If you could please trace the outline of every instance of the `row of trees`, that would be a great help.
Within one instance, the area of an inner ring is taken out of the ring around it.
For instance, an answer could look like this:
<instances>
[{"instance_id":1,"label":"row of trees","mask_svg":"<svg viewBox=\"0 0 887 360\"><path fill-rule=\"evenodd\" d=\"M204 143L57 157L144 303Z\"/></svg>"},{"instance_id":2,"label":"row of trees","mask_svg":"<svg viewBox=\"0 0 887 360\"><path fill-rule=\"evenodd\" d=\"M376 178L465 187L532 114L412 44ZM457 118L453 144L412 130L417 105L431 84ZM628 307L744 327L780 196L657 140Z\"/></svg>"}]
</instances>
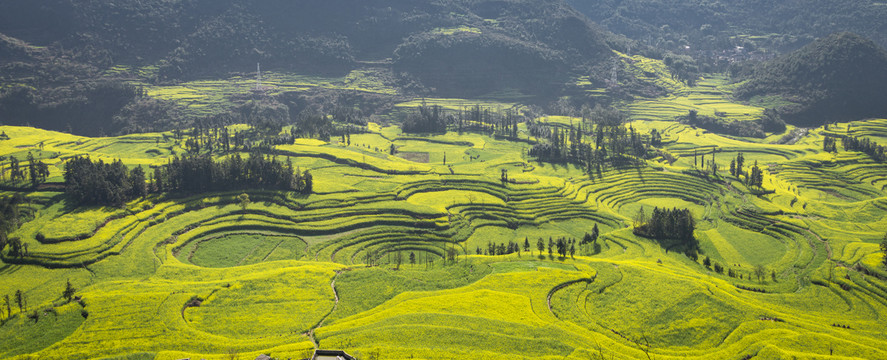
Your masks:
<instances>
[{"instance_id":1,"label":"row of trees","mask_svg":"<svg viewBox=\"0 0 887 360\"><path fill-rule=\"evenodd\" d=\"M27 156L27 161L24 165L19 159L14 156L10 155L9 158L10 163L9 168L9 177L12 182L28 180L32 187L36 187L41 183L43 183L50 174L48 165L42 161L36 159L33 153L29 152ZM6 180L6 169L0 166L0 180ZM0 157L0 161L6 160L4 157Z\"/></svg>"},{"instance_id":2,"label":"row of trees","mask_svg":"<svg viewBox=\"0 0 887 360\"><path fill-rule=\"evenodd\" d=\"M549 256L553 256L555 252L561 257L565 257L569 254L572 258L576 251L576 240L572 238L561 237L556 240L551 237L550 236L547 242L541 237L536 241L536 247L539 256L542 256L543 252L547 250ZM524 247L526 251L530 251L530 243L528 238L525 238Z\"/></svg>"},{"instance_id":3,"label":"row of trees","mask_svg":"<svg viewBox=\"0 0 887 360\"><path fill-rule=\"evenodd\" d=\"M540 236L536 243L536 248L540 256L547 250L549 256L553 256L555 252L561 257L574 256L576 251L577 239L561 237L556 240L550 236L547 242ZM516 253L520 254L521 250L521 244L511 241L507 243L500 243L488 242L486 250L479 247L475 248L478 255L506 255ZM590 244L594 244L599 251L599 245L596 243L599 236L599 229L596 223L591 232L585 234L582 240L578 242L579 246ZM530 252L531 248L530 238L526 237L523 243L523 252Z\"/></svg>"},{"instance_id":4,"label":"row of trees","mask_svg":"<svg viewBox=\"0 0 887 360\"><path fill-rule=\"evenodd\" d=\"M294 169L289 159L284 163L273 157L254 152L245 160L237 153L220 162L216 162L209 156L188 155L179 157L175 156L165 165L154 168L150 183L146 183L146 175L140 166L130 170L119 160L109 163L102 161L92 161L88 156L69 159L65 164L65 192L76 204L121 206L127 201L146 196L149 192L177 192L191 194L209 191L218 191L240 189L271 189L287 191L296 191L307 194L313 192L313 177L308 170Z\"/></svg>"},{"instance_id":5,"label":"row of trees","mask_svg":"<svg viewBox=\"0 0 887 360\"><path fill-rule=\"evenodd\" d=\"M882 252L884 256L883 257L882 262L885 267L886 270L887 268L887 233L885 233L884 238L881 243L880 246Z\"/></svg>"},{"instance_id":6,"label":"row of trees","mask_svg":"<svg viewBox=\"0 0 887 360\"><path fill-rule=\"evenodd\" d=\"M8 240L7 238L8 234L17 229L23 221L20 206L25 200L24 196L20 193L16 192L11 196L4 196L0 197L0 251L6 245Z\"/></svg>"},{"instance_id":7,"label":"row of trees","mask_svg":"<svg viewBox=\"0 0 887 360\"><path fill-rule=\"evenodd\" d=\"M181 192L190 194L211 191L246 189L268 189L288 191L297 191L305 194L313 192L313 177L308 170L294 169L289 158L283 163L275 157L254 152L245 160L238 152L217 163L208 156L175 156L164 166L155 168L152 180L152 189L158 192Z\"/></svg>"},{"instance_id":8,"label":"row of trees","mask_svg":"<svg viewBox=\"0 0 887 360\"><path fill-rule=\"evenodd\" d=\"M886 147L875 142L867 138L862 138L850 136L846 136L842 138L843 147L847 151L860 151L870 156L874 161L882 163L887 161L887 153L885 153Z\"/></svg>"},{"instance_id":9,"label":"row of trees","mask_svg":"<svg viewBox=\"0 0 887 360\"><path fill-rule=\"evenodd\" d=\"M13 300L18 308L20 313L25 313L28 309L28 303L25 294L19 288L14 294L12 298L8 294L3 297L3 304L0 304L0 314L5 314L4 319L7 319L12 316L13 307L12 306ZM62 292L62 298L69 302L73 299L77 289L71 284L70 280L68 280ZM36 311L28 316L28 318L32 319L36 322L39 318L39 315ZM47 311L55 313L55 309L50 307Z\"/></svg>"},{"instance_id":10,"label":"row of trees","mask_svg":"<svg viewBox=\"0 0 887 360\"><path fill-rule=\"evenodd\" d=\"M438 105L427 105L423 103L407 114L402 126L403 131L407 133L444 133L449 128L460 133L470 131L513 138L518 138L518 124L526 119L515 109L495 109L477 104L457 111L448 112Z\"/></svg>"},{"instance_id":11,"label":"row of trees","mask_svg":"<svg viewBox=\"0 0 887 360\"><path fill-rule=\"evenodd\" d=\"M735 270L732 268L725 269L725 267L719 263L712 261L707 255L703 260L702 264L707 268L714 271L719 274L724 274L724 271L727 270L727 277L744 279L743 271ZM751 273L747 274L750 281L753 276L757 278L759 282L763 282L763 279L768 276L768 271L765 266L758 264L753 267ZM777 278L775 270L771 270L769 274L773 282L775 282ZM739 287L748 290L747 288Z\"/></svg>"},{"instance_id":12,"label":"row of trees","mask_svg":"<svg viewBox=\"0 0 887 360\"><path fill-rule=\"evenodd\" d=\"M565 127L557 127L546 124L528 121L528 129L531 135L543 140L531 148L528 154L540 161L554 163L569 163L582 166L588 174L600 173L605 166L635 163L647 158L647 154L650 144L661 144L661 134L651 133L649 140L635 131L633 127L623 127L625 116L618 109L598 107L590 111L590 119L583 117L582 121L575 126L571 124Z\"/></svg>"},{"instance_id":13,"label":"row of trees","mask_svg":"<svg viewBox=\"0 0 887 360\"><path fill-rule=\"evenodd\" d=\"M475 105L469 108L459 110L454 116L456 130L460 133L467 131L473 131L491 135L495 135L507 137L514 139L518 138L518 128L517 124L525 120L525 116L521 114L515 109L511 108L503 110L501 109L493 109L489 107L483 107L479 105Z\"/></svg>"},{"instance_id":14,"label":"row of trees","mask_svg":"<svg viewBox=\"0 0 887 360\"><path fill-rule=\"evenodd\" d=\"M103 160L93 161L87 156L83 157L77 156L66 161L64 174L66 194L75 204L121 206L127 201L145 196L147 192L144 171L140 166L130 170L119 159L107 164Z\"/></svg>"},{"instance_id":15,"label":"row of trees","mask_svg":"<svg viewBox=\"0 0 887 360\"><path fill-rule=\"evenodd\" d=\"M486 250L479 247L477 247L476 252L479 255L506 255L516 253L520 254L521 248L519 244L513 241L509 241L508 243L501 243L497 244L493 242L488 242Z\"/></svg>"},{"instance_id":16,"label":"row of trees","mask_svg":"<svg viewBox=\"0 0 887 360\"><path fill-rule=\"evenodd\" d=\"M4 310L5 314L4 318L7 319L12 316L13 306L12 308L13 301L17 306L20 313L24 313L28 308L27 300L25 294L20 290L16 290L12 298L9 294L4 295L3 299L4 303L0 310Z\"/></svg>"},{"instance_id":17,"label":"row of trees","mask_svg":"<svg viewBox=\"0 0 887 360\"><path fill-rule=\"evenodd\" d=\"M439 105L427 106L423 101L422 105L418 106L415 111L409 113L404 121L402 125L402 130L407 133L445 133L447 129L447 116Z\"/></svg>"}]
</instances>

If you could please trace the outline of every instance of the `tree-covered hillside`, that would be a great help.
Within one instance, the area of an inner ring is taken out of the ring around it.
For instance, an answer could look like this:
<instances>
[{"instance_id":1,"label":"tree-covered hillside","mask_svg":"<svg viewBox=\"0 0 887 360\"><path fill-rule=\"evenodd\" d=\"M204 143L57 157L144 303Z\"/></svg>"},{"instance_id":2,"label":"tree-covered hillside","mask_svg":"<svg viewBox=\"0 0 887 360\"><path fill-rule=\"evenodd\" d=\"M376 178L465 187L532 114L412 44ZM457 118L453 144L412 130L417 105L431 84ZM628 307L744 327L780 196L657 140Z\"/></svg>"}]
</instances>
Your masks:
<instances>
[{"instance_id":1,"label":"tree-covered hillside","mask_svg":"<svg viewBox=\"0 0 887 360\"><path fill-rule=\"evenodd\" d=\"M170 129L185 120L171 106L143 100L144 96L118 82L136 80L140 85L172 85L193 80L254 76L257 62L264 71L341 78L356 70L373 72L373 80L408 96L476 97L492 93L506 93L543 104L561 95L573 79L584 76L601 85L608 76L614 55L609 44L623 42L604 32L563 1L488 1L448 0L398 1L394 0L311 2L231 0L158 0L90 1L51 0L44 2L17 1L2 5L0 16L0 78L0 122L96 135ZM621 77L633 86L655 86L631 81L633 74L626 73ZM111 96L95 97L95 92L122 88ZM138 119L160 119L142 124ZM294 116L302 110L289 107Z\"/></svg>"},{"instance_id":2,"label":"tree-covered hillside","mask_svg":"<svg viewBox=\"0 0 887 360\"><path fill-rule=\"evenodd\" d=\"M787 121L803 125L821 124L826 122L843 121L887 115L887 52L872 41L851 33L838 33L818 40L794 52L765 63L754 70L748 81L738 86L735 96L746 99L756 96L778 95L796 104L781 107L782 117Z\"/></svg>"},{"instance_id":3,"label":"tree-covered hillside","mask_svg":"<svg viewBox=\"0 0 887 360\"><path fill-rule=\"evenodd\" d=\"M51 46L55 49L76 49L76 57L102 68L116 64L159 65L158 82L249 71L260 61L266 69L340 73L351 69L357 61L404 60L404 69L423 79L427 72L449 71L447 68L410 66L410 56L403 50L395 57L397 47L409 49L417 44L444 48L446 42L458 41L464 46L452 48L445 55L447 61L455 63L453 70L474 66L476 62L470 59L490 45L502 48L521 47L530 53L529 61L537 60L548 66L577 70L610 55L604 34L562 1L471 1L451 0L429 1L313 1L309 2L229 0L129 1L84 1L52 0L48 2L19 2L6 6L0 18L0 33L37 45ZM540 64L530 62L506 74L521 79L527 73L521 70ZM485 40L460 42L463 33L472 33Z\"/></svg>"},{"instance_id":4,"label":"tree-covered hillside","mask_svg":"<svg viewBox=\"0 0 887 360\"><path fill-rule=\"evenodd\" d=\"M804 0L776 1L754 0L702 0L680 1L646 0L569 0L570 4L609 30L639 40L671 50L684 50L686 45L692 53L732 50L738 45L752 51L759 49L771 52L779 52L796 49L816 38L836 32L851 31L872 39L883 46L887 45L887 9L882 1L864 0Z\"/></svg>"}]
</instances>

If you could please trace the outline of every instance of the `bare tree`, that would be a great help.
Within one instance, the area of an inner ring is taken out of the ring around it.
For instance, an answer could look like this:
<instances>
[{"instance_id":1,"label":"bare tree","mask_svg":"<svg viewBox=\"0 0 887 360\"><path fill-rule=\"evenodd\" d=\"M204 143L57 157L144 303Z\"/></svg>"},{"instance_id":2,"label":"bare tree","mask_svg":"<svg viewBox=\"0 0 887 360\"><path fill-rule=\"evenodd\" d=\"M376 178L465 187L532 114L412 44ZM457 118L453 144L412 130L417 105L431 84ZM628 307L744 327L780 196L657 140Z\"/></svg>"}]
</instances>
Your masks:
<instances>
[{"instance_id":1,"label":"bare tree","mask_svg":"<svg viewBox=\"0 0 887 360\"><path fill-rule=\"evenodd\" d=\"M760 283L764 277L766 277L767 273L767 269L762 265L759 264L754 267L754 273L757 278L758 278L759 282Z\"/></svg>"}]
</instances>

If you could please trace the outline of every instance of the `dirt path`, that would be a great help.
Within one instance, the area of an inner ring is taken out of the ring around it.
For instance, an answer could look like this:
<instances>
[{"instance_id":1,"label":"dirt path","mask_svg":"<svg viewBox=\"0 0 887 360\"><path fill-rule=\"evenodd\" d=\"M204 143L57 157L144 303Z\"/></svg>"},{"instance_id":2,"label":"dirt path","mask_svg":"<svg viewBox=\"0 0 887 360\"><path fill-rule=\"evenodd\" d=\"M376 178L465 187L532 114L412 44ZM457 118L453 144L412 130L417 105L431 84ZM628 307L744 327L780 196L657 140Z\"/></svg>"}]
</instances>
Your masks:
<instances>
[{"instance_id":1,"label":"dirt path","mask_svg":"<svg viewBox=\"0 0 887 360\"><path fill-rule=\"evenodd\" d=\"M271 256L273 252L275 252L284 241L286 241L286 239L283 239L276 244L274 248L273 248L263 257L262 262L265 262Z\"/></svg>"},{"instance_id":2,"label":"dirt path","mask_svg":"<svg viewBox=\"0 0 887 360\"><path fill-rule=\"evenodd\" d=\"M341 270L337 270L335 275L330 285L334 295L334 305L332 309L314 326L307 331L306 334L314 345L315 349L319 349L319 345L314 335L316 329L320 328L328 317L337 309L339 301L338 293L335 287L335 283L336 279L342 272Z\"/></svg>"},{"instance_id":3,"label":"dirt path","mask_svg":"<svg viewBox=\"0 0 887 360\"><path fill-rule=\"evenodd\" d=\"M558 285L551 289L547 295L547 306L550 312L557 318L557 314L553 310L551 306L551 298L556 292L574 284L583 282L587 284L594 282L596 275L589 278L584 278L570 281L562 283Z\"/></svg>"}]
</instances>

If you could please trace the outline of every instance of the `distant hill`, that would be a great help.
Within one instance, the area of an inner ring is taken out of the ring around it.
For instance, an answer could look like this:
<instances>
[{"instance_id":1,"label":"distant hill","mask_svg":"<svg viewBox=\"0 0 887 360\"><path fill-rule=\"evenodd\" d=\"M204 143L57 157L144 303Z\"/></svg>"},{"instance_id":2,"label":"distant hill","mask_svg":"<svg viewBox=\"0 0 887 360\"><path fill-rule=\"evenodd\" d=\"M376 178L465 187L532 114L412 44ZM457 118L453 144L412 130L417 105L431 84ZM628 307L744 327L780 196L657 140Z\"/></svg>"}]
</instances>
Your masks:
<instances>
[{"instance_id":1,"label":"distant hill","mask_svg":"<svg viewBox=\"0 0 887 360\"><path fill-rule=\"evenodd\" d=\"M727 63L722 57L734 57L741 60L767 57L795 50L817 38L838 32L850 31L871 39L881 46L887 46L887 6L883 1L863 0L790 0L780 1L758 0L686 0L678 1L651 0L566 0L592 20L608 30L656 47L690 55L717 71L723 71ZM742 51L735 54L736 46L742 47Z\"/></svg>"},{"instance_id":2,"label":"distant hill","mask_svg":"<svg viewBox=\"0 0 887 360\"><path fill-rule=\"evenodd\" d=\"M566 87L581 76L601 85L608 78L614 54L609 43L623 41L602 30L562 0L344 0L340 1L234 0L47 0L0 2L0 80L6 87L0 87L0 123L35 126L90 135L115 134L127 126L112 119L128 104L137 102L138 89L120 89L120 84L108 84L107 70L119 64L147 69L139 80L154 84L169 84L198 79L215 79L252 73L259 62L263 70L337 78L355 70L369 67L407 95L473 98L501 94L544 105L563 95ZM628 75L621 77L626 84L640 84ZM117 94L105 102L104 94Z\"/></svg>"},{"instance_id":3,"label":"distant hill","mask_svg":"<svg viewBox=\"0 0 887 360\"><path fill-rule=\"evenodd\" d=\"M887 52L872 41L855 34L845 32L831 35L817 40L794 52L765 63L754 71L747 81L738 87L734 95L741 99L749 99L755 96L768 96L777 95L798 105L783 106L779 111L787 122L803 125L818 125L826 122L855 120L866 117L887 116Z\"/></svg>"},{"instance_id":4,"label":"distant hill","mask_svg":"<svg viewBox=\"0 0 887 360\"><path fill-rule=\"evenodd\" d=\"M393 61L396 68L451 96L469 95L515 87L526 93L537 93L540 78L549 83L563 82L569 72L587 73L593 64L613 56L607 44L607 35L562 0L424 0L267 1L247 0L125 0L112 2L96 0L49 0L37 2L14 1L0 6L0 33L40 46L55 46L76 51L76 57L100 68L118 64L159 66L158 82L225 75L232 72L249 72L260 61L264 69L310 73L342 74L362 62Z\"/></svg>"}]
</instances>

